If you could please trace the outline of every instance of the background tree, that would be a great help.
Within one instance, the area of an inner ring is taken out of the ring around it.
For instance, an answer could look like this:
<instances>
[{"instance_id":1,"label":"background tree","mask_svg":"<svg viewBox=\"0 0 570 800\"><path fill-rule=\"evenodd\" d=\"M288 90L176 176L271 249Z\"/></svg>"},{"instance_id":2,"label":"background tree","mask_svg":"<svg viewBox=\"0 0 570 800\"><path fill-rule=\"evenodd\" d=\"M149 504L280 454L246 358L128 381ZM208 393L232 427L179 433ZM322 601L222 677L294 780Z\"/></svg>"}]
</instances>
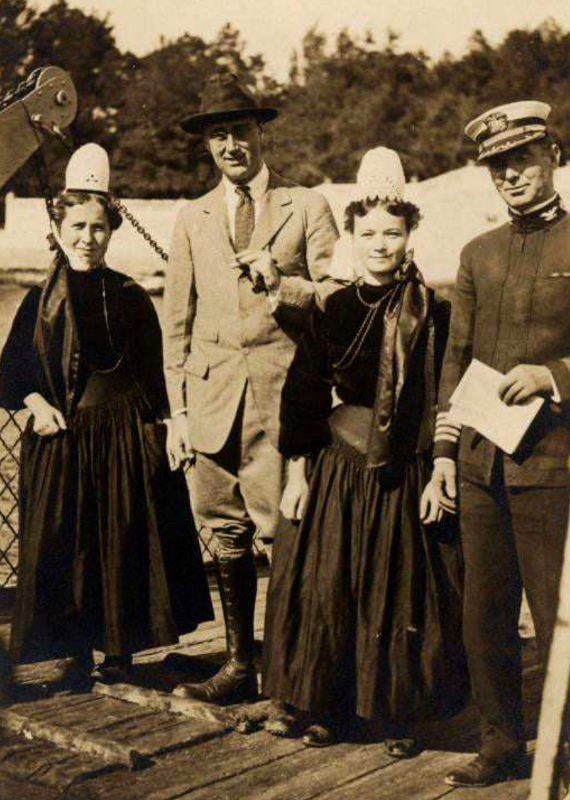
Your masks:
<instances>
[{"instance_id":1,"label":"background tree","mask_svg":"<svg viewBox=\"0 0 570 800\"><path fill-rule=\"evenodd\" d=\"M133 71L118 120L120 135L113 151L113 161L117 191L126 195L144 197L193 197L203 192L215 179L213 164L207 155L201 138L189 136L180 127L181 118L198 108L205 79L217 66L227 65L243 77L258 95L274 95L278 87L265 73L265 65L261 55L246 56L244 43L238 31L228 24L221 29L212 43L206 43L199 37L187 34L173 42L162 41L160 48L139 62Z\"/></svg>"},{"instance_id":2,"label":"background tree","mask_svg":"<svg viewBox=\"0 0 570 800\"><path fill-rule=\"evenodd\" d=\"M0 41L1 45L0 78L0 87L10 87L25 78L31 53L31 40L29 35L30 27L36 15L34 10L30 8L25 0L0 0Z\"/></svg>"},{"instance_id":3,"label":"background tree","mask_svg":"<svg viewBox=\"0 0 570 800\"><path fill-rule=\"evenodd\" d=\"M408 175L422 179L462 166L474 157L475 148L464 136L465 122L492 105L533 96L553 105L552 128L562 144L570 139L570 34L550 19L534 30L512 30L497 47L490 44L480 30L473 33L466 53L458 58L448 54L433 62L425 53L404 51L397 35L387 30L380 44L371 32L359 38L344 30L331 42L315 27L306 33L291 60L289 77L281 84L269 76L262 55L249 53L239 31L228 22L210 42L189 32L174 41L162 40L158 48L142 59L118 50L109 18L70 8L66 0L56 0L40 14L28 0L0 0L0 85L4 91L18 84L34 67L56 64L70 71L78 90L81 108L70 132L75 146L94 139L107 148L112 160L114 188L122 196L192 198L207 190L217 178L200 138L187 136L178 125L185 115L198 108L205 78L216 66L231 66L265 102L280 108L279 118L265 128L266 148L270 165L309 187L325 181L353 182L363 152L381 143L400 152ZM55 188L59 186L68 154L58 142L47 141L45 149ZM38 194L37 179L28 168L17 175L10 186L20 194Z\"/></svg>"}]
</instances>

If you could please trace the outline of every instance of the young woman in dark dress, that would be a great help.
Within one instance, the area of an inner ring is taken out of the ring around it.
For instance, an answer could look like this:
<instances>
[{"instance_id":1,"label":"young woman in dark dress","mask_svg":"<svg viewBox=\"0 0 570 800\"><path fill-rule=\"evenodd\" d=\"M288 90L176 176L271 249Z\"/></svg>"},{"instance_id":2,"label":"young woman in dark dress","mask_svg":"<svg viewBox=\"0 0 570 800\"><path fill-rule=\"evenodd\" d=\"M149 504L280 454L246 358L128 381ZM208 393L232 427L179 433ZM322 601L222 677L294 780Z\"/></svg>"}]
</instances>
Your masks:
<instances>
[{"instance_id":1,"label":"young woman in dark dress","mask_svg":"<svg viewBox=\"0 0 570 800\"><path fill-rule=\"evenodd\" d=\"M104 680L125 679L137 650L173 643L213 615L197 534L193 522L183 473L170 471L165 446L169 410L163 375L161 330L153 305L145 290L130 278L105 266L105 255L112 233L122 221L107 193L106 153L95 145L87 145L75 153L68 168L67 189L54 199L52 226L58 242L55 260L44 284L30 290L20 306L0 360L0 405L12 410L27 407L32 412L22 438L20 477L20 535L17 597L13 620L11 646L13 660L27 662L72 655L66 677L69 688L84 689L90 686L94 648L107 654L97 673Z\"/></svg>"},{"instance_id":2,"label":"young woman in dark dress","mask_svg":"<svg viewBox=\"0 0 570 800\"><path fill-rule=\"evenodd\" d=\"M457 540L438 521L442 515L429 494L424 499L424 517L437 523L427 529L420 519L420 499L427 481L434 422L437 377L445 345L448 311L425 285L407 250L408 236L419 220L418 208L402 199L403 175L397 154L381 148L368 154L358 179L363 182L361 198L347 206L345 220L363 278L327 298L324 309L316 307L303 336L284 388L281 449L292 460L281 510L291 518L302 516L299 526L276 541L267 604L263 678L265 694L276 702L266 728L275 735L290 736L303 730L306 746L325 746L339 738L342 721L360 717L382 727L389 753L396 757L408 757L418 751L408 729L413 721L443 717L462 709L468 692L461 633L461 557ZM341 404L330 411L333 386ZM308 484L306 460L314 463Z\"/></svg>"}]
</instances>

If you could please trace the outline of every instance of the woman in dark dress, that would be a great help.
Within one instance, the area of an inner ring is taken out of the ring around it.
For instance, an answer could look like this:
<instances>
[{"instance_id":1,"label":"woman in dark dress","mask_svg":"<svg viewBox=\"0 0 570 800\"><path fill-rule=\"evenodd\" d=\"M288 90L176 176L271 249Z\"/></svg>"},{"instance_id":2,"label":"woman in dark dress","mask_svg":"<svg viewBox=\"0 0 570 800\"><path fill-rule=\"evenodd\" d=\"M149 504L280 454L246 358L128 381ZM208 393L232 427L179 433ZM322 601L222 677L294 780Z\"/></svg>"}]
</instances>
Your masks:
<instances>
[{"instance_id":1,"label":"woman in dark dress","mask_svg":"<svg viewBox=\"0 0 570 800\"><path fill-rule=\"evenodd\" d=\"M153 305L145 290L130 278L107 267L104 260L110 237L122 219L107 195L106 153L95 145L87 145L75 153L67 170L67 188L54 200L52 224L57 241L57 254L45 284L31 289L20 305L0 361L0 405L10 409L29 408L31 415L22 438L20 477L20 537L17 597L13 620L11 646L13 660L27 662L72 655L66 678L70 688L82 689L90 687L93 648L107 654L98 671L103 680L123 679L130 669L134 651L173 643L213 615L197 534L192 520L184 474L170 471L165 446L169 410L163 374L161 331Z\"/></svg>"},{"instance_id":2,"label":"woman in dark dress","mask_svg":"<svg viewBox=\"0 0 570 800\"><path fill-rule=\"evenodd\" d=\"M281 448L292 461L281 510L291 518L302 516L300 526L276 540L267 604L264 665L264 692L276 702L266 728L275 735L289 736L303 729L306 746L324 746L338 739L341 722L356 716L382 726L388 750L394 757L407 757L418 751L408 731L411 722L451 715L463 707L468 691L461 635L461 558L458 543L429 494L424 498L425 518L436 522L428 530L420 519L420 499L426 483L434 421L437 376L445 345L448 311L425 285L406 248L409 234L419 220L418 208L403 199L397 184L401 166L396 154L380 148L367 156L374 180L346 210L346 224L364 278L328 297L324 309L315 308L303 336L284 389ZM331 412L331 388L342 403ZM306 460L315 462L308 485ZM385 180L385 169L397 175Z\"/></svg>"}]
</instances>

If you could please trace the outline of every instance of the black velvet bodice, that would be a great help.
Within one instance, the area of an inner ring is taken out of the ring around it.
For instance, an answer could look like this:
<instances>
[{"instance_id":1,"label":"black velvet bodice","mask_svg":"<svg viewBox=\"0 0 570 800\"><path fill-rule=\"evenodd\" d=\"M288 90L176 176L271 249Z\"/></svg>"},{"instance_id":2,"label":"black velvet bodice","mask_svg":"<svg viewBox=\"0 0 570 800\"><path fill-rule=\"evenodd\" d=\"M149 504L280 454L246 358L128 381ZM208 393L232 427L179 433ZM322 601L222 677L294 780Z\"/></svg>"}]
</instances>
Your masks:
<instances>
[{"instance_id":1,"label":"black velvet bodice","mask_svg":"<svg viewBox=\"0 0 570 800\"><path fill-rule=\"evenodd\" d=\"M323 354L329 375L339 398L343 403L373 407L378 375L380 346L383 332L383 313L394 283L381 286L362 284L358 288L354 285L337 293L330 301L319 342L327 351ZM379 303L370 327L361 345L354 347L351 354L349 350L371 309L363 303L374 304Z\"/></svg>"},{"instance_id":2,"label":"black velvet bodice","mask_svg":"<svg viewBox=\"0 0 570 800\"><path fill-rule=\"evenodd\" d=\"M295 356L288 373L282 397L280 449L288 458L315 452L328 443L330 435L328 421L333 399L333 387L339 400L346 405L374 408L379 384L382 380L379 370L386 308L396 284L392 283L384 286L352 284L328 296L324 309L315 307L304 330ZM426 340L424 335L407 370L407 389L400 402L400 413L403 418L416 421L416 429L420 423L419 411L424 401L424 379ZM435 372L438 376L446 339L450 305L432 299L430 312L435 328ZM364 339L351 352L351 346L363 326L371 305L378 302L379 306Z\"/></svg>"},{"instance_id":3,"label":"black velvet bodice","mask_svg":"<svg viewBox=\"0 0 570 800\"><path fill-rule=\"evenodd\" d=\"M112 369L124 353L121 364L129 370L133 385L138 387L149 408L160 418L168 417L169 413L163 369L161 328L152 301L143 288L127 276L110 269L84 272L67 270L67 288L71 302L73 327L77 330L79 367L76 382L75 397L80 398L87 379L92 372ZM54 358L61 356L61 365L50 362L52 382L46 381L46 362L42 365L35 339L36 326L40 312L43 286L36 286L29 291L17 312L0 358L0 407L17 410L23 407L27 395L38 392L54 405L59 404L64 393L65 359L63 353L65 314L59 314L54 330ZM104 279L105 284L107 317L106 321L102 291Z\"/></svg>"},{"instance_id":4,"label":"black velvet bodice","mask_svg":"<svg viewBox=\"0 0 570 800\"><path fill-rule=\"evenodd\" d=\"M84 370L86 374L102 370L112 369L120 358L125 346L125 337L119 305L119 296L120 288L112 281L105 281L105 270L99 269L80 271L69 269L67 273L67 280L80 344Z\"/></svg>"},{"instance_id":5,"label":"black velvet bodice","mask_svg":"<svg viewBox=\"0 0 570 800\"><path fill-rule=\"evenodd\" d=\"M112 369L119 359L125 347L125 336L119 307L118 294L120 288L113 282L105 280L104 270L100 269L81 271L69 269L67 278L81 349L84 370L86 374L96 371Z\"/></svg>"}]
</instances>

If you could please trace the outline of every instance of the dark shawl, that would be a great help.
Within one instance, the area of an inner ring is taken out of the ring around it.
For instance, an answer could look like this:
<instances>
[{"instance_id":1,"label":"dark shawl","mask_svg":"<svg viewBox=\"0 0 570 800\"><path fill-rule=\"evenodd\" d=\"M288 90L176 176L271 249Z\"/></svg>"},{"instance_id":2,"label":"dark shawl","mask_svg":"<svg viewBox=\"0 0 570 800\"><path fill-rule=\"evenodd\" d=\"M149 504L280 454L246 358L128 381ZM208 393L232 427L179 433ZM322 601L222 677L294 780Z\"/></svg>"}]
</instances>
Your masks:
<instances>
[{"instance_id":1,"label":"dark shawl","mask_svg":"<svg viewBox=\"0 0 570 800\"><path fill-rule=\"evenodd\" d=\"M71 414L75 404L80 368L80 345L68 285L66 264L63 258L57 256L41 293L34 335L34 346L40 366L41 380L47 390L48 399L65 415Z\"/></svg>"},{"instance_id":2,"label":"dark shawl","mask_svg":"<svg viewBox=\"0 0 570 800\"><path fill-rule=\"evenodd\" d=\"M411 360L418 342L427 331L426 365L434 365L434 347L433 326L427 330L430 319L430 294L416 265L411 262L402 278L400 278L384 312L384 328L379 357L379 368L372 422L367 445L367 467L382 467L391 462L395 431L402 391L406 381ZM432 440L435 415L436 389L434 369L428 369L423 423L417 450L425 450Z\"/></svg>"}]
</instances>

